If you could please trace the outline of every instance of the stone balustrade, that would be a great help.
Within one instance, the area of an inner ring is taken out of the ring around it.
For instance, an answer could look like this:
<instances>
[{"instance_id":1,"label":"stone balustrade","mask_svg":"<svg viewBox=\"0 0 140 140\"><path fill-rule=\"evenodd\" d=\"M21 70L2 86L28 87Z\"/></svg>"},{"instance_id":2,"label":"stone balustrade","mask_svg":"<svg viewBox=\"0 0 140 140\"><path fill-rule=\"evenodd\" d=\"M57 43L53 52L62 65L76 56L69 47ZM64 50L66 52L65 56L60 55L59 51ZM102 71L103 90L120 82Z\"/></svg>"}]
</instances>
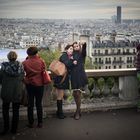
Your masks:
<instances>
[{"instance_id":1,"label":"stone balustrade","mask_svg":"<svg viewBox=\"0 0 140 140\"><path fill-rule=\"evenodd\" d=\"M139 98L138 87L138 83L136 75L136 70L135 68L132 68L128 69L103 69L99 70L87 69L86 72L89 79L89 84L85 89L86 93L82 95L82 109L89 110L108 109L117 108L121 108L132 107L136 106L138 98ZM54 112L56 109L56 102L55 89L53 88L53 84L51 83L45 87L43 101L43 105L47 113L50 112ZM75 108L75 104L74 100L72 96L72 92L71 90L67 90L65 96L64 105L64 109L68 111L76 109ZM21 110L25 110L25 107L21 106ZM0 111L1 109L1 99L0 101ZM113 78L113 82L110 82L110 78L112 80Z\"/></svg>"}]
</instances>

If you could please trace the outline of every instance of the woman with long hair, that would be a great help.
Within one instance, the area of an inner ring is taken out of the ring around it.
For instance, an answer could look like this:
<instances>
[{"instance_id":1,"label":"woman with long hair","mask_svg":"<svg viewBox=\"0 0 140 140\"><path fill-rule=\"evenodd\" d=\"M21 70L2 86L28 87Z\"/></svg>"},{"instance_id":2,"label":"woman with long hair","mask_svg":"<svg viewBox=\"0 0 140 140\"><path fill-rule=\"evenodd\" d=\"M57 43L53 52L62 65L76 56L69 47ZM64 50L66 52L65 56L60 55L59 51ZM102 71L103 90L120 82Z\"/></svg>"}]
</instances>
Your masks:
<instances>
[{"instance_id":1,"label":"woman with long hair","mask_svg":"<svg viewBox=\"0 0 140 140\"><path fill-rule=\"evenodd\" d=\"M65 117L63 111L63 104L64 90L69 89L70 85L69 84L69 76L71 69L76 62L73 59L73 47L72 45L68 45L65 47L65 51L62 54L59 59L62 63L64 63L67 69L67 73L63 82L62 83L63 76L58 76L54 77L54 86L56 90L55 89L57 96L57 110L56 114L59 119L64 119Z\"/></svg>"},{"instance_id":2,"label":"woman with long hair","mask_svg":"<svg viewBox=\"0 0 140 140\"><path fill-rule=\"evenodd\" d=\"M71 86L73 91L73 95L76 103L76 111L74 115L74 119L77 120L79 120L81 116L81 108L80 110L81 104L81 93L84 92L84 87L88 84L88 80L85 72L84 66L86 55L86 43L80 44L79 44L76 42L74 42L73 45L74 52L73 53L73 58L77 63L73 68L71 71Z\"/></svg>"}]
</instances>

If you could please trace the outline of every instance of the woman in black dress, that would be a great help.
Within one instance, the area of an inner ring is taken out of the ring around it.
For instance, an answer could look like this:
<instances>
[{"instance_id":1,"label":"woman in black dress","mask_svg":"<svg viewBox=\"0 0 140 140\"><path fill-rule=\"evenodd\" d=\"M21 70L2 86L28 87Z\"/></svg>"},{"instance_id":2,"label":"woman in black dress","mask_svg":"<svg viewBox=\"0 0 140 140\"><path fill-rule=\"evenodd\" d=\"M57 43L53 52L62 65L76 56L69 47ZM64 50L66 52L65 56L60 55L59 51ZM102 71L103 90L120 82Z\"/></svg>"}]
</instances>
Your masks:
<instances>
[{"instance_id":1,"label":"woman in black dress","mask_svg":"<svg viewBox=\"0 0 140 140\"><path fill-rule=\"evenodd\" d=\"M73 51L73 46L71 45L67 45L65 48L65 52L63 52L59 59L62 63L64 63L67 69L67 74L65 80L62 82L61 82L63 78L63 76L58 76L54 77L54 87L56 88L57 100L57 110L56 114L59 119L64 119L65 117L63 113L62 104L63 104L62 102L64 94L64 90L69 89L69 74L71 69L74 65L75 61L73 59L73 55L72 57Z\"/></svg>"},{"instance_id":2,"label":"woman in black dress","mask_svg":"<svg viewBox=\"0 0 140 140\"><path fill-rule=\"evenodd\" d=\"M88 80L85 72L84 66L86 54L86 43L81 44L83 45L76 43L78 42L74 42L73 45L74 50L73 54L73 58L77 63L71 71L71 85L73 90L73 94L76 104L76 111L74 115L74 119L79 120L81 115L81 109L80 111L81 101L81 94L83 91L84 87L88 84Z\"/></svg>"}]
</instances>

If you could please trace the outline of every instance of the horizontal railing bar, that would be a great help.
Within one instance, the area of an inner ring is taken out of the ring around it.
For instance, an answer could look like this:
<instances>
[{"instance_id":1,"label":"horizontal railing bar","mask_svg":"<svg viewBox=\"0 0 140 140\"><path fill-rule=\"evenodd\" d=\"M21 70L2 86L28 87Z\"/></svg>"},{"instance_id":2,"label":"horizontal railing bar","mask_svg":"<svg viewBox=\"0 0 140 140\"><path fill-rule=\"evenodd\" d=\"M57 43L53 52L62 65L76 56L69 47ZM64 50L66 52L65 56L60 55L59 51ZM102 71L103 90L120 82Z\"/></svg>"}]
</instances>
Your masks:
<instances>
[{"instance_id":1,"label":"horizontal railing bar","mask_svg":"<svg viewBox=\"0 0 140 140\"><path fill-rule=\"evenodd\" d=\"M85 70L88 77L98 77L113 76L118 76L116 77L123 76L135 76L136 74L136 68L127 68L125 69L99 69L101 70L97 69L99 70L95 69L87 69Z\"/></svg>"}]
</instances>

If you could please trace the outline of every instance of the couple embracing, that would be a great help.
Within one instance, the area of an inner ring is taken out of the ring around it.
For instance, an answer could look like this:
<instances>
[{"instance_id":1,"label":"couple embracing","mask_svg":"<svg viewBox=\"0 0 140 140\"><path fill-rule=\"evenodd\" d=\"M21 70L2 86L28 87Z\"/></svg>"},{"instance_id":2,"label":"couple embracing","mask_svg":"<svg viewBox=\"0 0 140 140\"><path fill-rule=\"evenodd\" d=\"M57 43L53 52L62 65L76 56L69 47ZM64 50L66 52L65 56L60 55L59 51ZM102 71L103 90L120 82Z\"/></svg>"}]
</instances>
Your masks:
<instances>
[{"instance_id":1,"label":"couple embracing","mask_svg":"<svg viewBox=\"0 0 140 140\"><path fill-rule=\"evenodd\" d=\"M74 119L77 120L79 120L81 116L81 108L80 110L81 102L81 95L85 86L87 85L88 81L85 71L84 66L86 55L86 43L80 44L79 44L76 42L75 42L71 45L67 45L65 48L65 52L63 52L59 59L62 63L64 63L68 71L64 81L62 82L61 82L63 78L62 76L58 76L54 77L54 87L56 88L57 100L57 117L60 119L64 119L65 117L63 113L63 109L62 108L63 102L64 90L69 89L70 87L70 81L71 83L71 88L73 91L73 96L75 100L76 106L76 110L74 115Z\"/></svg>"}]
</instances>

